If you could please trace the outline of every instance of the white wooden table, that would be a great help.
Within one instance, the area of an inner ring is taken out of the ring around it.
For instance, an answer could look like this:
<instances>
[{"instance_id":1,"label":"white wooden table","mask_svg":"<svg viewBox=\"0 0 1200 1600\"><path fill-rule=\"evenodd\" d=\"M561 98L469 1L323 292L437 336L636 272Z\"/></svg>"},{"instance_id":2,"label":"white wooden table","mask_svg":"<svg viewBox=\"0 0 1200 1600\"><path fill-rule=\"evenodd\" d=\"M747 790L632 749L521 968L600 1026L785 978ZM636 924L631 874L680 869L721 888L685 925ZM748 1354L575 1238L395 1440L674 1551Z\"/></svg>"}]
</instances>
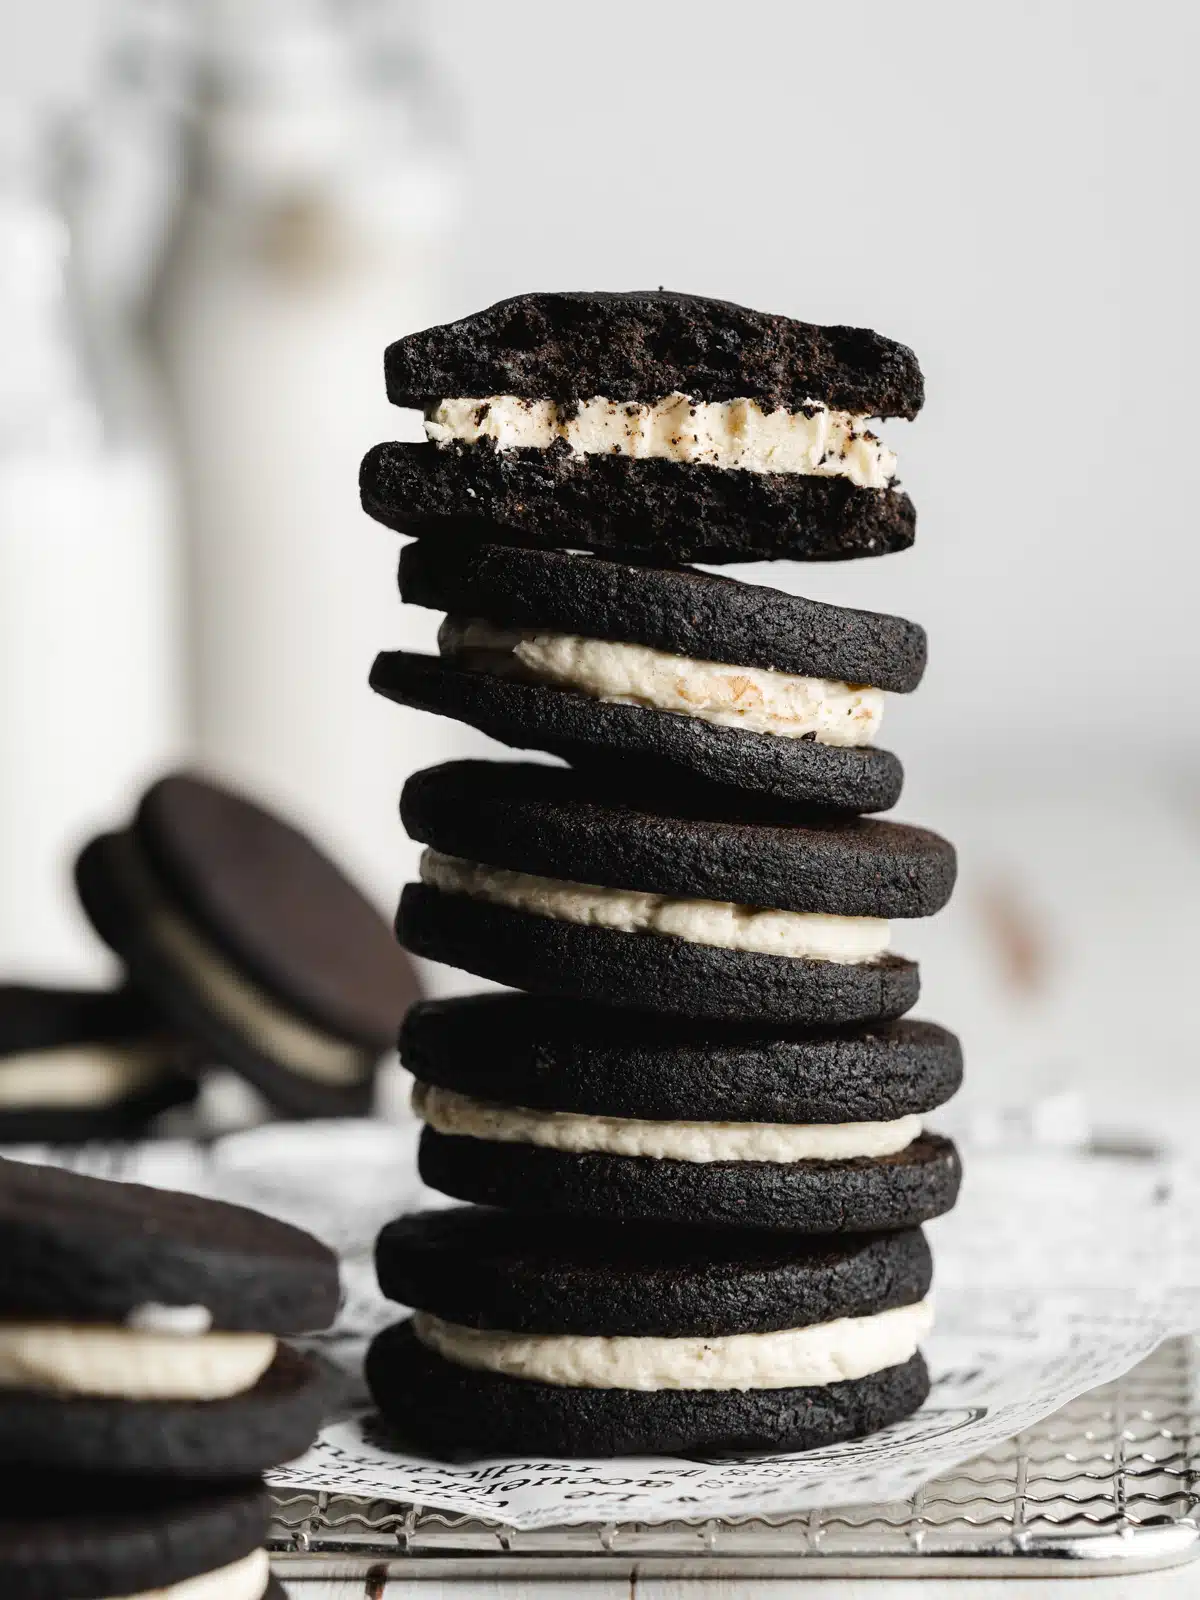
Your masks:
<instances>
[{"instance_id":1,"label":"white wooden table","mask_svg":"<svg viewBox=\"0 0 1200 1600\"><path fill-rule=\"evenodd\" d=\"M936 1600L1052 1600L1061 1592L1066 1600L1077 1594L1079 1600L1176 1600L1200 1595L1200 1563L1168 1571L1114 1578L1067 1579L857 1580L740 1580L679 1581L667 1579L554 1581L540 1580L449 1583L432 1580L396 1580L383 1591L366 1590L360 1581L303 1587L302 1600L399 1600L402 1595L408 1600L513 1600L526 1596L544 1600L632 1600L779 1600L805 1592L814 1594L814 1600Z\"/></svg>"}]
</instances>

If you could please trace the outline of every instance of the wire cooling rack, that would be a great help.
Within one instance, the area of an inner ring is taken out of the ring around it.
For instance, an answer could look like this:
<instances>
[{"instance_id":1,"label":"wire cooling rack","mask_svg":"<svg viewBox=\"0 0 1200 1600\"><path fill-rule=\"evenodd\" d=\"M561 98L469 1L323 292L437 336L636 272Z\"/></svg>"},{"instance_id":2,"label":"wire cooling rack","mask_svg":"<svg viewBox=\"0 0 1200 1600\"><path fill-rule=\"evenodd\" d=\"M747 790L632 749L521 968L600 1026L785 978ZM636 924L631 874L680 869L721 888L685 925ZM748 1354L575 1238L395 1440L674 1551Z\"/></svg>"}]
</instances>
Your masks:
<instances>
[{"instance_id":1,"label":"wire cooling rack","mask_svg":"<svg viewBox=\"0 0 1200 1600\"><path fill-rule=\"evenodd\" d=\"M1200 1555L1200 1409L1196 1404L1197 1341L1176 1338L1122 1378L1073 1401L1051 1417L951 1474L933 1480L907 1501L809 1512L793 1517L589 1525L524 1533L468 1516L403 1504L277 1491L271 1545L273 1567L301 1595L306 1582L359 1579L365 1596L382 1596L388 1579L551 1576L856 1576L1081 1575L1140 1571L1182 1563Z\"/></svg>"}]
</instances>

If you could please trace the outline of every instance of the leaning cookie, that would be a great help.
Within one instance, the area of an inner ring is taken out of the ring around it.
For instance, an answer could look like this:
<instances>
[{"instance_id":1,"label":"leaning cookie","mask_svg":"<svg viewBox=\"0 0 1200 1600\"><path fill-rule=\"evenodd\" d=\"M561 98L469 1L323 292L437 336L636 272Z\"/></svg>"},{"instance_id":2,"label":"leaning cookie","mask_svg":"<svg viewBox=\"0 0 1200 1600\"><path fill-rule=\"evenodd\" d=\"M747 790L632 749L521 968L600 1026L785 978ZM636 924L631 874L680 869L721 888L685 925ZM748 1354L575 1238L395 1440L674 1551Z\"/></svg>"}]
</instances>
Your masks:
<instances>
[{"instance_id":1,"label":"leaning cookie","mask_svg":"<svg viewBox=\"0 0 1200 1600\"><path fill-rule=\"evenodd\" d=\"M408 834L429 847L421 863L422 882L405 887L397 923L400 939L417 953L527 991L703 1018L753 1018L804 1025L841 1024L900 1016L914 1005L919 990L916 964L888 953L889 919L930 915L944 905L954 883L955 853L946 841L924 830L864 819L768 821L705 809L712 796L666 813L630 806L568 768L462 761L411 777L401 799Z\"/></svg>"},{"instance_id":2,"label":"leaning cookie","mask_svg":"<svg viewBox=\"0 0 1200 1600\"><path fill-rule=\"evenodd\" d=\"M911 350L867 330L813 325L719 301L661 290L629 293L527 293L452 324L409 335L385 355L389 397L397 404L425 409L428 444L381 444L363 461L362 500L370 515L401 531L441 538L595 550L656 560L842 559L902 549L913 541L916 513L896 484L896 457L868 428L870 417L915 416L924 398L921 374Z\"/></svg>"},{"instance_id":3,"label":"leaning cookie","mask_svg":"<svg viewBox=\"0 0 1200 1600\"><path fill-rule=\"evenodd\" d=\"M416 1308L416 1316L381 1333L367 1354L366 1375L373 1398L403 1440L440 1453L594 1455L812 1449L875 1430L914 1411L928 1394L928 1376L917 1346L931 1323L929 1251L919 1231L812 1241L700 1229L606 1228L471 1208L404 1218L382 1231L376 1261L383 1293Z\"/></svg>"},{"instance_id":4,"label":"leaning cookie","mask_svg":"<svg viewBox=\"0 0 1200 1600\"><path fill-rule=\"evenodd\" d=\"M176 1026L205 1043L213 1058L245 1075L278 1109L296 1116L358 1115L370 1106L376 1068L417 989L414 973L377 912L310 839L248 799L190 774L176 774L161 780L146 793L127 829L93 839L76 862L76 884L85 910L100 935L124 960L132 977Z\"/></svg>"},{"instance_id":5,"label":"leaning cookie","mask_svg":"<svg viewBox=\"0 0 1200 1600\"><path fill-rule=\"evenodd\" d=\"M644 646L680 658L722 662L812 679L841 680L904 694L918 688L926 666L927 642L924 628L901 617L820 603L762 584L747 583L686 567L651 568L560 551L534 551L487 544L461 550L426 541L407 545L400 559L399 586L403 601L541 635L596 636L604 640ZM747 714L751 707L734 704L734 710Z\"/></svg>"},{"instance_id":6,"label":"leaning cookie","mask_svg":"<svg viewBox=\"0 0 1200 1600\"><path fill-rule=\"evenodd\" d=\"M682 781L704 780L853 812L885 810L899 798L903 770L892 753L875 747L887 691L907 692L918 686L925 664L925 631L902 618L824 605L772 589L684 569L643 569L594 557L485 545L463 552L423 539L405 550L399 571L403 599L450 613L439 634L440 660L396 651L377 658L371 684L389 698L463 720L511 746L544 749L576 762L616 756L675 770Z\"/></svg>"},{"instance_id":7,"label":"leaning cookie","mask_svg":"<svg viewBox=\"0 0 1200 1600\"><path fill-rule=\"evenodd\" d=\"M87 991L18 985L0 985L0 1143L80 1143L95 1139L130 1139L143 1136L154 1119L166 1110L191 1102L197 1091L195 1073L201 1063L196 1047L172 1030L152 1002L133 990Z\"/></svg>"},{"instance_id":8,"label":"leaning cookie","mask_svg":"<svg viewBox=\"0 0 1200 1600\"><path fill-rule=\"evenodd\" d=\"M156 1600L284 1600L282 1587L271 1576L263 1541L267 1533L269 1505L262 1485L254 1482L206 1485L123 1478L106 1472L82 1477L59 1471L42 1473L7 1473L0 1515L0 1591L7 1600L106 1600L130 1596Z\"/></svg>"},{"instance_id":9,"label":"leaning cookie","mask_svg":"<svg viewBox=\"0 0 1200 1600\"><path fill-rule=\"evenodd\" d=\"M278 1335L318 1330L332 1321L339 1295L337 1261L325 1247L302 1231L252 1211L188 1195L95 1179L51 1168L0 1160L0 1392L0 1460L24 1466L200 1479L251 1476L300 1454L310 1444L332 1401L336 1383L324 1365L281 1342Z\"/></svg>"}]
</instances>

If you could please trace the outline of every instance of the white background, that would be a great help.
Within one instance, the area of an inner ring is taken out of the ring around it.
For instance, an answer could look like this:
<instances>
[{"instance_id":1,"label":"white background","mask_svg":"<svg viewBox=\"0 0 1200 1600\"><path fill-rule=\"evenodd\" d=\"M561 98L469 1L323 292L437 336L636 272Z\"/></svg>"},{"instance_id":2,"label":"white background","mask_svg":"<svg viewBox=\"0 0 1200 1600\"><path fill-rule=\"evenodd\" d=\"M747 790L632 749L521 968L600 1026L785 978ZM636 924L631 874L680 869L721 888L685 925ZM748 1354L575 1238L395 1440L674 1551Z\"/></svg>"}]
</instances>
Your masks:
<instances>
[{"instance_id":1,"label":"white background","mask_svg":"<svg viewBox=\"0 0 1200 1600\"><path fill-rule=\"evenodd\" d=\"M1028 761L1039 746L1103 746L1124 766L1149 749L1179 763L1194 755L1197 559L1194 416L1198 7L1169 0L1012 0L1001 6L946 0L860 0L850 8L807 0L565 5L553 0L462 1L427 7L430 39L459 104L473 195L457 272L459 310L529 287L676 285L822 321L864 322L914 345L928 374L929 404L918 424L887 428L922 517L919 547L901 558L801 574L809 592L918 616L931 630L934 663L924 693L893 716L911 760L967 749ZM82 82L105 9L100 0L8 0L0 86L26 96L68 96Z\"/></svg>"},{"instance_id":2,"label":"white background","mask_svg":"<svg viewBox=\"0 0 1200 1600\"><path fill-rule=\"evenodd\" d=\"M860 0L850 8L804 0L615 4L461 0L426 8L430 45L456 100L471 196L449 297L456 312L529 287L672 285L819 320L866 323L913 344L928 376L929 403L919 422L885 427L921 516L917 548L886 560L770 572L771 582L919 618L931 632L931 670L918 696L890 704L886 742L902 753L909 775L901 815L944 828L962 847L963 887L947 915L896 940L924 961L925 1010L964 1030L976 1093L1000 1098L1074 1081L1132 1122L1147 1095L1168 1099L1192 1081L1198 795L1195 311L1198 8L1184 0L1011 0L1000 6L949 0ZM27 99L69 99L85 80L104 10L98 0L8 1L0 86Z\"/></svg>"}]
</instances>

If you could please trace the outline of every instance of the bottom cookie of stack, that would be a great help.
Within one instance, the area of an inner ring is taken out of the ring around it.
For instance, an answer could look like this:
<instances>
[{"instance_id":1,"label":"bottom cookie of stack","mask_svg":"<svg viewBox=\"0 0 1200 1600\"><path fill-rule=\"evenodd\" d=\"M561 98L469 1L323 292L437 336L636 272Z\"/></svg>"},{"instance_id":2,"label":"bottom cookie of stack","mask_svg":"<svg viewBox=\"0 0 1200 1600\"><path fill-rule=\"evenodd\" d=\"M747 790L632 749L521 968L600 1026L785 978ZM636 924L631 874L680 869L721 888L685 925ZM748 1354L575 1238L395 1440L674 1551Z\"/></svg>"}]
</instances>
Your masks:
<instances>
[{"instance_id":1,"label":"bottom cookie of stack","mask_svg":"<svg viewBox=\"0 0 1200 1600\"><path fill-rule=\"evenodd\" d=\"M376 1264L383 1294L416 1309L416 1315L378 1335L367 1356L366 1381L381 1412L406 1443L443 1455L464 1451L485 1455L535 1452L561 1456L811 1449L873 1432L916 1411L929 1393L929 1377L917 1345L931 1324L931 1258L921 1230L824 1238L515 1216L479 1206L402 1218L382 1231Z\"/></svg>"}]
</instances>

